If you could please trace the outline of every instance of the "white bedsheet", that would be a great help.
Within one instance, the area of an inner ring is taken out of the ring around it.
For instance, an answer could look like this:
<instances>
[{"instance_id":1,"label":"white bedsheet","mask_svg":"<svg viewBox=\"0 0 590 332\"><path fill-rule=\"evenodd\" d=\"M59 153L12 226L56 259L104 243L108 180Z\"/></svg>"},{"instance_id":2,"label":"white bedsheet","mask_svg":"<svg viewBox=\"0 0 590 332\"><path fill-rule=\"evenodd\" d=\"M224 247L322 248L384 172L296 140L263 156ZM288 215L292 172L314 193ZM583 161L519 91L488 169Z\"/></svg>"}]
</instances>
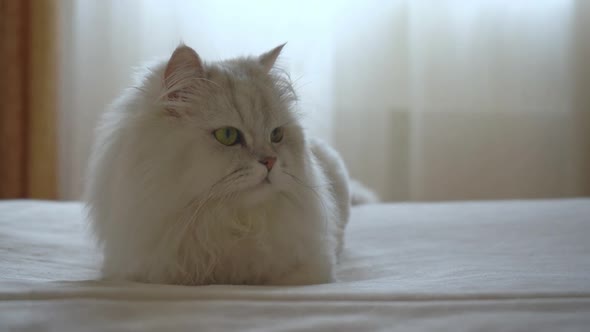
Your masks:
<instances>
[{"instance_id":1,"label":"white bedsheet","mask_svg":"<svg viewBox=\"0 0 590 332\"><path fill-rule=\"evenodd\" d=\"M347 246L338 272L339 282L325 285L294 287L211 286L191 287L95 281L100 260L87 233L80 204L33 201L0 201L0 331L124 331L128 330L155 331L191 330L290 331L306 330L319 331L416 331L431 330L590 331L590 199L567 200L377 205L355 208L347 235Z\"/></svg>"}]
</instances>

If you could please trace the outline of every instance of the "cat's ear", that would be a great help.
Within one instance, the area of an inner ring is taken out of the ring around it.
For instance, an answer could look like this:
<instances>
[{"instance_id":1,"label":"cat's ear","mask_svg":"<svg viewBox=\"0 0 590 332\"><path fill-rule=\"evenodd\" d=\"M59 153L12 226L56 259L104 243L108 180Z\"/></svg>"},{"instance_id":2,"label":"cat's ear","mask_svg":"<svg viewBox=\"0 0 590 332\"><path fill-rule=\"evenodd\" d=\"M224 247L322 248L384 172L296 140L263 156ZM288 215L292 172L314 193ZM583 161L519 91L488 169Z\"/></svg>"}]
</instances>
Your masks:
<instances>
[{"instance_id":1,"label":"cat's ear","mask_svg":"<svg viewBox=\"0 0 590 332\"><path fill-rule=\"evenodd\" d=\"M204 72L202 63L200 58L196 52L191 48L183 44L182 44L176 48L168 62L165 72L165 78L167 81L170 80L171 76L180 71L186 72L190 72L198 76L203 76Z\"/></svg>"},{"instance_id":2,"label":"cat's ear","mask_svg":"<svg viewBox=\"0 0 590 332\"><path fill-rule=\"evenodd\" d=\"M197 87L198 79L205 76L204 68L201 60L197 53L191 48L182 43L173 53L167 64L164 74L164 80L165 90L163 96L166 103L166 110L168 114L177 117L183 112L179 111L186 106L185 102L194 94Z\"/></svg>"},{"instance_id":3,"label":"cat's ear","mask_svg":"<svg viewBox=\"0 0 590 332\"><path fill-rule=\"evenodd\" d=\"M284 43L265 53L259 56L259 61L260 63L264 68L267 72L271 70L275 64L276 61L286 43Z\"/></svg>"}]
</instances>

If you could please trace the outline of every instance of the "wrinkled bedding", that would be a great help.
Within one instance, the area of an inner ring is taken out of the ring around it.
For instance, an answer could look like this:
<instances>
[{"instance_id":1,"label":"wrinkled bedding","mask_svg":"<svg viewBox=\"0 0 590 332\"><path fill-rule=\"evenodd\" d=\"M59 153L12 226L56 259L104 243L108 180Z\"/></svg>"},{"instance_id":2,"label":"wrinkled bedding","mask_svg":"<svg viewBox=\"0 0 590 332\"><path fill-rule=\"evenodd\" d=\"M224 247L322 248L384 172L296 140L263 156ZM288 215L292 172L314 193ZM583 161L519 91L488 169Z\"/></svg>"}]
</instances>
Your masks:
<instances>
[{"instance_id":1,"label":"wrinkled bedding","mask_svg":"<svg viewBox=\"0 0 590 332\"><path fill-rule=\"evenodd\" d=\"M87 229L81 203L20 200L0 202L0 331L196 331L219 330L262 331L372 331L476 330L569 331L590 331L590 199L554 200L386 204L361 206L353 209L345 251L338 269L338 282L324 285L280 287L218 285L193 287L100 281L98 271L101 258Z\"/></svg>"}]
</instances>

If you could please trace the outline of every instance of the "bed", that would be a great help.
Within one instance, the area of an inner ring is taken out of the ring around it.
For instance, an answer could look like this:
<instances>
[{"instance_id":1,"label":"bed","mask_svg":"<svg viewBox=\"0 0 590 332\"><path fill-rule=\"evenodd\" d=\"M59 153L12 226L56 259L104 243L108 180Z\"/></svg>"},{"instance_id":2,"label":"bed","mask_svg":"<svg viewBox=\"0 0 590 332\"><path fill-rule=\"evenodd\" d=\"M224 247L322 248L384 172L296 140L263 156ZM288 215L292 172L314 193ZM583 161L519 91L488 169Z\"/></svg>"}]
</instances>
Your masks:
<instances>
[{"instance_id":1,"label":"bed","mask_svg":"<svg viewBox=\"0 0 590 332\"><path fill-rule=\"evenodd\" d=\"M220 331L229 330L252 331L413 331L436 330L463 331L485 330L536 331L590 331L590 199L386 204L360 206L353 209L346 246L338 272L338 282L324 285L280 287L218 285L194 287L99 281L97 272L100 259L84 220L84 212L81 203L20 200L0 202L0 331Z\"/></svg>"}]
</instances>

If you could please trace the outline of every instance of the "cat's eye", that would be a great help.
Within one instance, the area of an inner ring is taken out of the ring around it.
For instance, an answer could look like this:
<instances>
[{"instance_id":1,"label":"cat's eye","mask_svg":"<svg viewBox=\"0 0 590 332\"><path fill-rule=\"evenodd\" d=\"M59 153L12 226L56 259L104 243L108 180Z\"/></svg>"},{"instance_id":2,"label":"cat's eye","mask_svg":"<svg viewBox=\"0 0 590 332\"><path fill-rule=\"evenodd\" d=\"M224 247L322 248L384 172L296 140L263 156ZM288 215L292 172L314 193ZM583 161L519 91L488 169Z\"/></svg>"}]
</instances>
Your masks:
<instances>
[{"instance_id":1,"label":"cat's eye","mask_svg":"<svg viewBox=\"0 0 590 332\"><path fill-rule=\"evenodd\" d=\"M214 131L214 135L217 140L218 141L223 144L227 146L231 146L236 144L240 142L240 139L241 135L238 129L237 129L233 127L223 127L225 128L221 128Z\"/></svg>"},{"instance_id":2,"label":"cat's eye","mask_svg":"<svg viewBox=\"0 0 590 332\"><path fill-rule=\"evenodd\" d=\"M283 138L283 129L280 127L276 127L271 133L271 137L270 135L271 141L271 142L276 143L280 142Z\"/></svg>"}]
</instances>

